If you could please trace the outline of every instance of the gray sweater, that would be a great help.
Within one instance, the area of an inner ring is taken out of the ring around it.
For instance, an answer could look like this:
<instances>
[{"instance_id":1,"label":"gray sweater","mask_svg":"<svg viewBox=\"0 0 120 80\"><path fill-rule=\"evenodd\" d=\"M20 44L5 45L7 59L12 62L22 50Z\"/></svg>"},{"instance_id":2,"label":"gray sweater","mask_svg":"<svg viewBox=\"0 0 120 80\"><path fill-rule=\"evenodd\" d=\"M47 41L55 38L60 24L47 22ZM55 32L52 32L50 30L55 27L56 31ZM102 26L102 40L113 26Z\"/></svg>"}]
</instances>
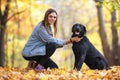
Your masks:
<instances>
[{"instance_id":1,"label":"gray sweater","mask_svg":"<svg viewBox=\"0 0 120 80\"><path fill-rule=\"evenodd\" d=\"M56 47L63 47L61 46L65 45L65 40L59 40L55 38L49 34L48 33L44 26L43 27L42 23L39 23L34 29L32 33L25 46L23 50L22 54L24 57L28 57L40 55L46 55L46 50L45 45L50 43L54 43L58 46Z\"/></svg>"}]
</instances>

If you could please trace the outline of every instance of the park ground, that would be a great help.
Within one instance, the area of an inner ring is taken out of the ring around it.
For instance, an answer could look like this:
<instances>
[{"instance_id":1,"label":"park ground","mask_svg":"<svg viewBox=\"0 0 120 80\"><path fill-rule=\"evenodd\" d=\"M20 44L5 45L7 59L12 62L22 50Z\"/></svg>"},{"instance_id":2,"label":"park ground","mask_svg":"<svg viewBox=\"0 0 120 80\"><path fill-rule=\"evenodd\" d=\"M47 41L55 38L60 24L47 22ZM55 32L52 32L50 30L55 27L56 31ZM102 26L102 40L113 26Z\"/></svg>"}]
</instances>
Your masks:
<instances>
[{"instance_id":1,"label":"park ground","mask_svg":"<svg viewBox=\"0 0 120 80\"><path fill-rule=\"evenodd\" d=\"M49 69L43 70L39 72L37 72L34 70L29 68L25 68L21 69L17 68L4 67L3 69L1 66L0 71L0 80L120 80L120 66L112 66L111 69L107 70L97 70L83 69L80 71L72 70L62 69L64 68L56 69Z\"/></svg>"}]
</instances>

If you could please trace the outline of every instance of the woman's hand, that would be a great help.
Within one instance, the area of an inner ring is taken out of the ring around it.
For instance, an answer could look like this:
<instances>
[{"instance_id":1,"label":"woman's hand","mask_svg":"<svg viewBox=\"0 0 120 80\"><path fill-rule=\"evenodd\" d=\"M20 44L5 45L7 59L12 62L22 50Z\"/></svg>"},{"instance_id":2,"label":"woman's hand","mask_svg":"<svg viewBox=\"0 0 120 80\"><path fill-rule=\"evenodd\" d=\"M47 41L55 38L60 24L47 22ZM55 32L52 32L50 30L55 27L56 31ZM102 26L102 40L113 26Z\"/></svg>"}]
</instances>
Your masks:
<instances>
[{"instance_id":1,"label":"woman's hand","mask_svg":"<svg viewBox=\"0 0 120 80\"><path fill-rule=\"evenodd\" d=\"M71 42L77 42L81 41L81 40L83 37L80 38L76 36L77 37L73 37L69 40L71 40Z\"/></svg>"},{"instance_id":2,"label":"woman's hand","mask_svg":"<svg viewBox=\"0 0 120 80\"><path fill-rule=\"evenodd\" d=\"M73 42L77 42L82 41L80 40L84 37L78 38L80 37L73 37L71 38L66 40L66 44L72 43Z\"/></svg>"}]
</instances>

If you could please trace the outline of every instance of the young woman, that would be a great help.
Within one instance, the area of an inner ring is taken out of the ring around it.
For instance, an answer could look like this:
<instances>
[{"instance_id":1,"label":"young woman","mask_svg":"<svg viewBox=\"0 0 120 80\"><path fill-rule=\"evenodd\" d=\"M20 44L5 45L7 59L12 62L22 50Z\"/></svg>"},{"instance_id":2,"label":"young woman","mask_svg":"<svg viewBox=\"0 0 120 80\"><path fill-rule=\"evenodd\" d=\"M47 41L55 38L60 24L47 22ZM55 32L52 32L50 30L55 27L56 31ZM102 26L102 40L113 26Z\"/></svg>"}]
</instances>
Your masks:
<instances>
[{"instance_id":1,"label":"young woman","mask_svg":"<svg viewBox=\"0 0 120 80\"><path fill-rule=\"evenodd\" d=\"M57 64L52 60L50 58L51 54L52 56L54 52L55 52L56 48L62 47L67 44L71 43L75 41L76 42L80 41L81 39L77 37L74 37L70 39L63 40L59 40L53 37L53 33L51 27L52 24L54 27L54 35L56 34L57 30L57 12L53 9L48 9L45 14L44 18L34 29L23 50L22 54L25 59L30 61L29 64L33 63L33 61L37 62L38 65L36 66L35 70L38 71L39 71L45 68L46 70L49 66L49 68L58 68Z\"/></svg>"}]
</instances>

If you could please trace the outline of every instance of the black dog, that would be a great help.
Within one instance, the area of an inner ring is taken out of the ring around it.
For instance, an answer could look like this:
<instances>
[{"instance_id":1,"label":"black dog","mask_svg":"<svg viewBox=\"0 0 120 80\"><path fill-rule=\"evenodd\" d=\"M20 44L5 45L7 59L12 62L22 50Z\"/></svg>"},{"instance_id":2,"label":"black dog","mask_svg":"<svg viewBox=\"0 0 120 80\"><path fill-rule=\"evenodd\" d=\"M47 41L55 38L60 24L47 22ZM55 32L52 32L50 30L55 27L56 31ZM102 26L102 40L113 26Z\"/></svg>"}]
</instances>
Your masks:
<instances>
[{"instance_id":1,"label":"black dog","mask_svg":"<svg viewBox=\"0 0 120 80\"><path fill-rule=\"evenodd\" d=\"M86 31L86 29L84 25L80 24L74 24L72 28L72 37L76 36L80 37L84 37L83 38L81 41L77 42L73 42L73 44L72 48L75 56L75 60L74 69L80 70L82 66L83 62L85 62L87 66L91 69L99 69L97 70L108 69L109 67L107 61L104 57L92 44L85 35Z\"/></svg>"}]
</instances>

